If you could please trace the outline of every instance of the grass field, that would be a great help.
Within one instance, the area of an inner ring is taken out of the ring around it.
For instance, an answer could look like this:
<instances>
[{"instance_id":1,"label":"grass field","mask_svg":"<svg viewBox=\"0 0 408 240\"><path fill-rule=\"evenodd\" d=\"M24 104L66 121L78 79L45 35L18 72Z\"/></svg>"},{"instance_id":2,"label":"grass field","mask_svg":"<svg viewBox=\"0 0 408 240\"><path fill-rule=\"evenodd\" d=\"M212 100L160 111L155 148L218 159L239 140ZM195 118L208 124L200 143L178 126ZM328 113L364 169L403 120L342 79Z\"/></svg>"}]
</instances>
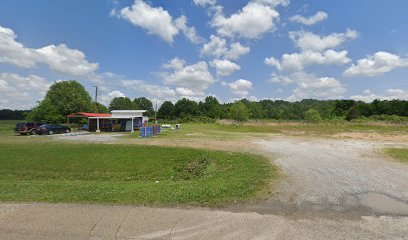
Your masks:
<instances>
[{"instance_id":1,"label":"grass field","mask_svg":"<svg viewBox=\"0 0 408 240\"><path fill-rule=\"evenodd\" d=\"M271 179L278 178L278 171L270 163L269 159L259 156L250 154L180 148L111 144L71 144L54 142L47 137L24 137L15 136L12 132L12 125L16 122L6 122L2 121L0 127L0 201L47 202L64 202L134 204L173 205L178 204L208 206L218 206L233 201L240 201L257 196L267 189Z\"/></svg>"},{"instance_id":2,"label":"grass field","mask_svg":"<svg viewBox=\"0 0 408 240\"><path fill-rule=\"evenodd\" d=\"M345 132L354 132L403 135L408 133L408 127L404 125L373 123L331 123L309 124L298 122L283 123L266 121L253 121L237 125L226 122L208 124L198 123L182 124L182 130L165 130L158 138L148 139L139 139L136 134L129 134L114 144L62 142L46 136L17 136L12 132L16 121L0 121L0 201L19 201L105 203L132 204L173 205L181 204L190 205L217 206L233 201L242 201L260 195L267 190L270 183L279 176L278 171L266 158L251 154L209 150L210 146L202 143L213 142L217 146L212 148L227 150L229 145L217 145L222 142L229 142L233 145L246 142L274 133L285 135L307 134L309 136L329 136L333 134ZM189 145L205 149L201 150L185 148L161 146L178 141L182 145L187 142L195 142ZM392 155L400 159L406 159L407 153L392 150ZM139 145L141 144L160 140L159 146Z\"/></svg>"},{"instance_id":3,"label":"grass field","mask_svg":"<svg viewBox=\"0 0 408 240\"><path fill-rule=\"evenodd\" d=\"M170 139L175 138L189 138L193 139L200 138L209 138L218 140L243 139L253 136L260 136L270 134L318 136L330 136L341 133L372 133L396 135L404 135L408 134L408 126L395 124L387 124L379 122L375 123L361 123L339 122L324 122L317 124L311 124L300 122L282 122L260 121L253 121L249 122L241 123L238 125L230 122L210 123L194 123L182 124L182 129L176 131L168 130L164 130L160 138L166 138Z\"/></svg>"},{"instance_id":4,"label":"grass field","mask_svg":"<svg viewBox=\"0 0 408 240\"><path fill-rule=\"evenodd\" d=\"M398 148L389 148L385 150L386 153L391 156L395 159L401 162L408 164L408 149Z\"/></svg>"}]
</instances>

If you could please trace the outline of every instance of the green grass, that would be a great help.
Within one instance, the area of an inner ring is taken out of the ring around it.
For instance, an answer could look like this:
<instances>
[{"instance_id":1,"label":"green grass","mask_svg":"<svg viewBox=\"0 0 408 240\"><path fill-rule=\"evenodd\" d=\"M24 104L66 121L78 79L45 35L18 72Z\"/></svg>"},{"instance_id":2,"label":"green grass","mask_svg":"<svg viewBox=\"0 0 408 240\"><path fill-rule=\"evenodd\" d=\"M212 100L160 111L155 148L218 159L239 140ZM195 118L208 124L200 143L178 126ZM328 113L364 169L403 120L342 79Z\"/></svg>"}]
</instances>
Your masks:
<instances>
[{"instance_id":1,"label":"green grass","mask_svg":"<svg viewBox=\"0 0 408 240\"><path fill-rule=\"evenodd\" d=\"M404 163L408 164L408 149L400 148L388 148L384 150L386 151L385 152L392 157L397 160Z\"/></svg>"},{"instance_id":2,"label":"green grass","mask_svg":"<svg viewBox=\"0 0 408 240\"><path fill-rule=\"evenodd\" d=\"M232 124L208 123L209 124L199 123L186 123L182 124L182 129L178 130L170 130L164 129L160 137L161 138L181 138L186 139L209 138L219 140L244 139L250 136L253 137L261 136L265 134L301 135L314 136L330 136L339 133L350 132L373 133L399 135L402 134L408 134L408 126L406 125L375 123L361 123L339 122L324 122L317 124L310 124L302 122L285 122L279 123L271 121L256 121L243 123L238 125Z\"/></svg>"},{"instance_id":3,"label":"green grass","mask_svg":"<svg viewBox=\"0 0 408 240\"><path fill-rule=\"evenodd\" d=\"M0 134L14 133L13 132L16 124L20 122L25 122L21 120L0 120Z\"/></svg>"},{"instance_id":4,"label":"green grass","mask_svg":"<svg viewBox=\"0 0 408 240\"><path fill-rule=\"evenodd\" d=\"M34 143L30 144L0 144L0 201L26 201L63 202L137 204L171 205L180 204L215 206L234 201L241 201L255 196L266 189L271 179L277 177L277 171L264 157L248 154L175 148L137 146L127 145L85 144Z\"/></svg>"}]
</instances>

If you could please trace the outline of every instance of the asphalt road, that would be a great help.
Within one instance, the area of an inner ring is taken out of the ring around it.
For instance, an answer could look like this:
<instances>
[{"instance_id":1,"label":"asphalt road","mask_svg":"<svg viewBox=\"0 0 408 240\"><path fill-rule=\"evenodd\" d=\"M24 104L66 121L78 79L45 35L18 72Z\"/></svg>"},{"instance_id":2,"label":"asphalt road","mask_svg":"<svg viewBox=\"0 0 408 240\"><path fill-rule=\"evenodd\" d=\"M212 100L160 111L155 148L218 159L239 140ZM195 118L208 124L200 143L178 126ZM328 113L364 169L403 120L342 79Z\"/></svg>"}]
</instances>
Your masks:
<instances>
[{"instance_id":1,"label":"asphalt road","mask_svg":"<svg viewBox=\"0 0 408 240\"><path fill-rule=\"evenodd\" d=\"M217 210L195 209L166 209L124 206L78 205L46 204L10 204L2 203L0 207L0 239L9 240L34 239L38 240L55 239L67 240L80 239L184 239L308 239L312 240L327 239L408 239L408 217L363 217L358 220L333 220L321 218L313 219L294 219L289 217L273 215L262 215L258 213L235 213Z\"/></svg>"}]
</instances>

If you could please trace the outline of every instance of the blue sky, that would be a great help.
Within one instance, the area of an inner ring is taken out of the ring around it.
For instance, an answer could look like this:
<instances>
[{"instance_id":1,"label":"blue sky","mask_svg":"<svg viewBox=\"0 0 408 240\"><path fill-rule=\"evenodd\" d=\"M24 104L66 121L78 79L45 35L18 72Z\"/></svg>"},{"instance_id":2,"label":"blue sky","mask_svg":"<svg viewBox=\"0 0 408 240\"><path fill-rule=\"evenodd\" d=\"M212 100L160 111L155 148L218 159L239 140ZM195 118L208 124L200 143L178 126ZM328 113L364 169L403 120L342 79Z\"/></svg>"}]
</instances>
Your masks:
<instances>
[{"instance_id":1,"label":"blue sky","mask_svg":"<svg viewBox=\"0 0 408 240\"><path fill-rule=\"evenodd\" d=\"M405 12L408 7L408 2L402 0L390 1L376 0L346 1L258 0L190 0L168 1L119 0L57 1L2 0L0 6L0 108L25 109L32 107L42 98L52 82L73 79L80 81L93 96L93 86L98 85L100 100L107 105L113 97L126 96L132 98L144 96L160 103L165 100L175 101L184 97L199 101L209 95L214 95L224 103L245 97L254 100L271 99L281 99L295 101L306 98L325 99L349 98L366 101L376 99L408 99L408 16Z\"/></svg>"}]
</instances>

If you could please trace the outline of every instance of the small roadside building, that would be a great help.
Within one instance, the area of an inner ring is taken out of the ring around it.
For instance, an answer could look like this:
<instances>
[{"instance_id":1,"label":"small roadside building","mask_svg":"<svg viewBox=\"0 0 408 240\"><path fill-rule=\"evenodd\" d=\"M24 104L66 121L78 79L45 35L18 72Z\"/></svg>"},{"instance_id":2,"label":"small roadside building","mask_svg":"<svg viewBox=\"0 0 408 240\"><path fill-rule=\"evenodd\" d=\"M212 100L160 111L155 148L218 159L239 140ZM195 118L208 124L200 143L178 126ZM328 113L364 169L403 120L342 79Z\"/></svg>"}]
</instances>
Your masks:
<instances>
[{"instance_id":1,"label":"small roadside building","mask_svg":"<svg viewBox=\"0 0 408 240\"><path fill-rule=\"evenodd\" d=\"M90 132L122 132L127 131L134 132L135 129L139 129L149 120L147 116L142 116L147 110L114 110L109 114L87 113L82 112L68 115L68 119L71 118L87 118L88 122L88 128Z\"/></svg>"}]
</instances>

